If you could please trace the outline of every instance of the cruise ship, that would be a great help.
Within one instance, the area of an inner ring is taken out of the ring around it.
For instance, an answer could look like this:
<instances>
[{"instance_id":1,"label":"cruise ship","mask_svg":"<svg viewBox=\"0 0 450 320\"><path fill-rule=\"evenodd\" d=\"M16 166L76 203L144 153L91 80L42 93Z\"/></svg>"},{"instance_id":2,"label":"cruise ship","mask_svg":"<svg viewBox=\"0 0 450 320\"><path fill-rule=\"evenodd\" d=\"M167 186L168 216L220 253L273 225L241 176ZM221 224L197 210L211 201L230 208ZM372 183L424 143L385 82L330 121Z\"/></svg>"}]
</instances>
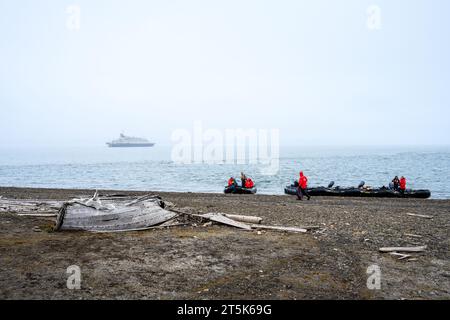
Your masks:
<instances>
[{"instance_id":1,"label":"cruise ship","mask_svg":"<svg viewBox=\"0 0 450 320\"><path fill-rule=\"evenodd\" d=\"M153 143L148 140L144 138L133 137L124 135L125 134L120 134L120 138L106 143L109 147L153 147L155 143Z\"/></svg>"}]
</instances>

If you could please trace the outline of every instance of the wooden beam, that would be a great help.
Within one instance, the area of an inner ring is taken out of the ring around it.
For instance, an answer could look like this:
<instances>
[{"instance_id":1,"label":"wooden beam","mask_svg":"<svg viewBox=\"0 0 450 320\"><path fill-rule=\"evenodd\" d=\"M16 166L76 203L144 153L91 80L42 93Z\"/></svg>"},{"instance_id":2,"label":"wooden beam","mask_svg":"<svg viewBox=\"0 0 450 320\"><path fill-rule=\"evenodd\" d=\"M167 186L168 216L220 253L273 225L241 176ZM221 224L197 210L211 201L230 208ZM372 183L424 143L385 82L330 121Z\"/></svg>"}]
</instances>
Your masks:
<instances>
[{"instance_id":1,"label":"wooden beam","mask_svg":"<svg viewBox=\"0 0 450 320\"><path fill-rule=\"evenodd\" d=\"M262 218L261 217L253 216L238 215L230 214L222 214L225 216L236 221L247 223L256 224L260 224L262 220Z\"/></svg>"},{"instance_id":2,"label":"wooden beam","mask_svg":"<svg viewBox=\"0 0 450 320\"><path fill-rule=\"evenodd\" d=\"M434 216L426 215L418 214L410 213L406 213L406 215L411 216L419 217L428 219L432 219L433 217Z\"/></svg>"},{"instance_id":3,"label":"wooden beam","mask_svg":"<svg viewBox=\"0 0 450 320\"><path fill-rule=\"evenodd\" d=\"M409 237L418 238L422 238L422 236L420 235L406 233L404 235Z\"/></svg>"},{"instance_id":4,"label":"wooden beam","mask_svg":"<svg viewBox=\"0 0 450 320\"><path fill-rule=\"evenodd\" d=\"M384 247L379 249L380 252L422 252L426 250L427 246L418 246L416 247Z\"/></svg>"},{"instance_id":5,"label":"wooden beam","mask_svg":"<svg viewBox=\"0 0 450 320\"><path fill-rule=\"evenodd\" d=\"M212 221L216 222L235 227L246 230L250 230L252 229L250 225L231 219L221 214L215 213L209 213L205 214L202 214L201 217L208 219Z\"/></svg>"},{"instance_id":6,"label":"wooden beam","mask_svg":"<svg viewBox=\"0 0 450 320\"><path fill-rule=\"evenodd\" d=\"M399 257L398 260L403 260L403 259L411 257L413 255L408 254L404 254L396 252L390 252L389 254L394 256L398 256Z\"/></svg>"},{"instance_id":7,"label":"wooden beam","mask_svg":"<svg viewBox=\"0 0 450 320\"><path fill-rule=\"evenodd\" d=\"M250 226L254 229L265 229L281 231L295 232L299 232L303 233L307 232L307 230L303 228L291 227L273 226L263 225L253 224Z\"/></svg>"}]
</instances>

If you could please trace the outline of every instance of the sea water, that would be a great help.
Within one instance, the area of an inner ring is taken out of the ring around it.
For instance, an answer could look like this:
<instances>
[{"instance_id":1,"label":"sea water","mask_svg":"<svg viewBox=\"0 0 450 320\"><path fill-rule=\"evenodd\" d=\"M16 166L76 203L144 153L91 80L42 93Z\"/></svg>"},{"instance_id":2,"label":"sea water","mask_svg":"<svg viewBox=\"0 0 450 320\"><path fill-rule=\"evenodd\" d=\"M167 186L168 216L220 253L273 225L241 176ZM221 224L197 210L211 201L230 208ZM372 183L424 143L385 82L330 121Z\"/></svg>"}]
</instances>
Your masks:
<instances>
[{"instance_id":1,"label":"sea water","mask_svg":"<svg viewBox=\"0 0 450 320\"><path fill-rule=\"evenodd\" d=\"M171 146L156 146L152 148L108 148L104 146L80 147L35 147L29 148L13 147L0 147L0 186L62 188L73 188L197 192L221 193L229 177L233 176L238 178L242 170L255 181L259 194L283 194L284 187L298 177L299 170L303 170L308 177L310 186L326 185L331 181L340 186L356 186L362 180L368 185L376 187L383 185L387 186L395 175L407 177L408 188L423 189L431 189L432 198L450 199L450 147L280 147L279 170L274 175L266 175L258 164L209 164L205 163L189 164L179 164L171 161Z\"/></svg>"}]
</instances>

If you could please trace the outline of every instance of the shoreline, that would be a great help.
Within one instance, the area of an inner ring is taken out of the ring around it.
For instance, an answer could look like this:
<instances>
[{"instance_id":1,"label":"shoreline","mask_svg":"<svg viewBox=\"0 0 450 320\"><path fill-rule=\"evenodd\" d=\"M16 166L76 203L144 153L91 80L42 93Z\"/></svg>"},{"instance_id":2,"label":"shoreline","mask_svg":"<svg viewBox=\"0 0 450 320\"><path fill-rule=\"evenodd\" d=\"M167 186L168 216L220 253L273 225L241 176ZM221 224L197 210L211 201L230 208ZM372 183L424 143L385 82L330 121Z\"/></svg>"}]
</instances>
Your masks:
<instances>
[{"instance_id":1,"label":"shoreline","mask_svg":"<svg viewBox=\"0 0 450 320\"><path fill-rule=\"evenodd\" d=\"M200 193L100 190L104 194L118 193L132 195L154 193L175 204L178 209L198 213L216 212L261 216L264 224L290 226L320 226L320 228L303 234L271 231L248 232L221 225L180 226L167 229L132 232L100 234L85 232L47 232L53 219L21 216L10 212L0 212L0 253L3 265L0 275L0 298L7 299L302 299L450 299L450 243L448 232L450 225L450 200L438 199L398 199L315 197L310 201L297 201L294 196L280 195L229 195L214 193ZM53 189L0 187L0 196L9 199L40 199L69 200L75 197L93 195L93 189ZM389 246L413 246L427 245L426 251L415 255L413 260L399 260L394 256L379 252L379 248ZM79 264L83 275L82 290L69 290L66 286L66 267ZM382 275L381 290L367 289L367 268L372 265L379 265ZM431 215L432 219L410 216L406 213Z\"/></svg>"},{"instance_id":2,"label":"shoreline","mask_svg":"<svg viewBox=\"0 0 450 320\"><path fill-rule=\"evenodd\" d=\"M62 193L82 195L81 194L88 196L92 194L97 190L102 194L120 193L130 195L145 194L152 193L150 194L172 195L178 194L182 195L191 194L202 195L206 196L211 195L224 195L224 192L206 192L184 191L169 191L147 190L141 190L133 189L135 190L107 189L99 189L91 188L93 189L81 188L66 188L44 187L27 187L5 186L0 186L0 196L10 194L14 196L17 196L26 190L25 194L29 192L32 193L36 192L37 197L44 192L48 193L53 192L58 195ZM426 199L412 198L389 198L361 197L317 196L314 198L323 199L351 199L355 200L360 199L376 199L380 200L387 199L405 201L417 200L420 201L444 201L442 202L450 201L450 198L433 198L433 194L431 197ZM252 194L251 196L285 197L296 197L294 196L283 193L279 194L265 193L261 193L257 192L256 194Z\"/></svg>"}]
</instances>

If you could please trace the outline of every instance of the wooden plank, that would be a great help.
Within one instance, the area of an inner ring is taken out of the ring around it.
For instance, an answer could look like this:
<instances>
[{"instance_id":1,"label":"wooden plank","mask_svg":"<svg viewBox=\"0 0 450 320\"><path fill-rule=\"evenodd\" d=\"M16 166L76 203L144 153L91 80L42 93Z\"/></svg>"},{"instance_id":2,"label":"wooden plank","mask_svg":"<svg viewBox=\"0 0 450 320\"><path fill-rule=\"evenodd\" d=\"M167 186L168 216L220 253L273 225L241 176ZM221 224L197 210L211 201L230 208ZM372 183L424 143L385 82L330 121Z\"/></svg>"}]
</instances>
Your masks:
<instances>
[{"instance_id":1,"label":"wooden plank","mask_svg":"<svg viewBox=\"0 0 450 320\"><path fill-rule=\"evenodd\" d=\"M422 236L420 235L406 233L404 235L409 237L418 238L422 238Z\"/></svg>"},{"instance_id":2,"label":"wooden plank","mask_svg":"<svg viewBox=\"0 0 450 320\"><path fill-rule=\"evenodd\" d=\"M262 218L261 217L253 216L238 215L230 214L222 214L225 216L236 221L247 223L256 224L260 224L262 220Z\"/></svg>"},{"instance_id":3,"label":"wooden plank","mask_svg":"<svg viewBox=\"0 0 450 320\"><path fill-rule=\"evenodd\" d=\"M254 224L250 226L254 229L264 229L281 231L294 232L298 232L303 233L307 232L307 230L303 228L293 227L272 226L264 225L260 225Z\"/></svg>"},{"instance_id":4,"label":"wooden plank","mask_svg":"<svg viewBox=\"0 0 450 320\"><path fill-rule=\"evenodd\" d=\"M390 252L389 254L394 256L398 256L398 260L402 260L408 258L412 257L411 256L410 254L404 254L396 252Z\"/></svg>"},{"instance_id":5,"label":"wooden plank","mask_svg":"<svg viewBox=\"0 0 450 320\"><path fill-rule=\"evenodd\" d=\"M410 213L406 213L406 215L411 216L424 218L428 219L432 219L433 217L434 216L426 215L418 214Z\"/></svg>"},{"instance_id":6,"label":"wooden plank","mask_svg":"<svg viewBox=\"0 0 450 320\"><path fill-rule=\"evenodd\" d=\"M217 213L208 213L206 214L202 214L201 217L208 219L212 221L220 223L238 228L246 230L252 230L252 228L250 225L237 221L236 221L225 216Z\"/></svg>"},{"instance_id":7,"label":"wooden plank","mask_svg":"<svg viewBox=\"0 0 450 320\"><path fill-rule=\"evenodd\" d=\"M414 247L384 247L379 249L380 252L422 252L426 250L427 248L427 246L418 246Z\"/></svg>"},{"instance_id":8,"label":"wooden plank","mask_svg":"<svg viewBox=\"0 0 450 320\"><path fill-rule=\"evenodd\" d=\"M298 228L306 229L307 230L319 229L322 227L318 226L299 226Z\"/></svg>"}]
</instances>

